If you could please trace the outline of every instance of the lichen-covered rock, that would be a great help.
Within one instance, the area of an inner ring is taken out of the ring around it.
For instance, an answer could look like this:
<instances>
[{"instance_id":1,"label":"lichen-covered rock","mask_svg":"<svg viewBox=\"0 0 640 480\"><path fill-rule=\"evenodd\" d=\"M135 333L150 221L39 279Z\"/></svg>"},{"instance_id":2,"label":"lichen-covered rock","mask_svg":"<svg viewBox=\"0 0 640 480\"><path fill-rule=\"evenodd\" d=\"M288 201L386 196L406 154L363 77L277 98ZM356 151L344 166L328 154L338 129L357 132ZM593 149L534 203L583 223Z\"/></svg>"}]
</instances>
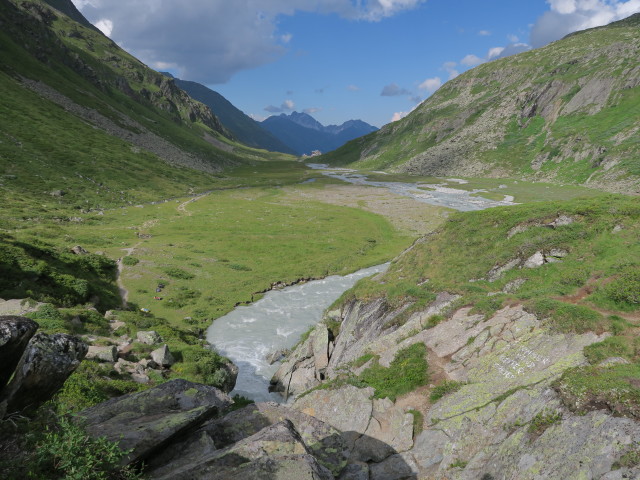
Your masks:
<instances>
[{"instance_id":1,"label":"lichen-covered rock","mask_svg":"<svg viewBox=\"0 0 640 480\"><path fill-rule=\"evenodd\" d=\"M334 390L316 390L294 401L293 407L306 414L315 417L342 432L350 452L354 449L355 443L364 433L369 425L373 409L373 402L371 398L375 391L370 387L362 389L348 385Z\"/></svg>"},{"instance_id":2,"label":"lichen-covered rock","mask_svg":"<svg viewBox=\"0 0 640 480\"><path fill-rule=\"evenodd\" d=\"M16 367L29 341L38 328L38 324L32 320L24 317L14 316L0 316L0 364L2 367L0 370L0 390L5 386L13 374Z\"/></svg>"},{"instance_id":3,"label":"lichen-covered rock","mask_svg":"<svg viewBox=\"0 0 640 480\"><path fill-rule=\"evenodd\" d=\"M75 337L65 334L48 335L43 333L36 333L29 342L16 368L13 378L0 395L0 402L6 402L6 412L11 413L20 411L31 412L48 400L61 388L67 378L78 366L86 354L88 349L87 345Z\"/></svg>"},{"instance_id":4,"label":"lichen-covered rock","mask_svg":"<svg viewBox=\"0 0 640 480\"><path fill-rule=\"evenodd\" d=\"M138 340L142 343L149 345L153 345L162 342L162 338L157 332L153 331L139 331L136 336Z\"/></svg>"},{"instance_id":5,"label":"lichen-covered rock","mask_svg":"<svg viewBox=\"0 0 640 480\"><path fill-rule=\"evenodd\" d=\"M257 433L221 450L217 450L206 456L200 458L195 462L176 468L172 463L151 472L151 478L156 480L205 479L216 479L225 480L234 478L252 480L264 479L329 480L334 478L330 471L323 467L309 453L306 446L290 421L284 420L261 430Z\"/></svg>"},{"instance_id":6,"label":"lichen-covered rock","mask_svg":"<svg viewBox=\"0 0 640 480\"><path fill-rule=\"evenodd\" d=\"M348 453L347 446L340 432L326 423L314 417L292 408L272 402L251 405L228 414L223 418L210 421L203 428L214 440L217 448L223 448L250 436L266 427L285 420L290 420L313 456L324 466L337 475L346 464Z\"/></svg>"},{"instance_id":7,"label":"lichen-covered rock","mask_svg":"<svg viewBox=\"0 0 640 480\"><path fill-rule=\"evenodd\" d=\"M95 346L91 345L93 346L89 346L88 351L86 357L88 359L93 359L104 362L116 362L118 359L118 351L116 346Z\"/></svg>"},{"instance_id":8,"label":"lichen-covered rock","mask_svg":"<svg viewBox=\"0 0 640 480\"><path fill-rule=\"evenodd\" d=\"M175 363L175 360L169 349L166 344L161 347L151 352L150 357L159 365L165 367L169 367Z\"/></svg>"},{"instance_id":9,"label":"lichen-covered rock","mask_svg":"<svg viewBox=\"0 0 640 480\"><path fill-rule=\"evenodd\" d=\"M123 451L132 450L124 459L122 463L134 463L150 457L164 447L172 440L198 428L201 424L233 403L226 394L214 387L194 383L183 380L172 380L151 389L115 398L80 412L77 417L77 421L84 425L88 433L95 437L105 436L109 440L118 442Z\"/></svg>"}]
</instances>

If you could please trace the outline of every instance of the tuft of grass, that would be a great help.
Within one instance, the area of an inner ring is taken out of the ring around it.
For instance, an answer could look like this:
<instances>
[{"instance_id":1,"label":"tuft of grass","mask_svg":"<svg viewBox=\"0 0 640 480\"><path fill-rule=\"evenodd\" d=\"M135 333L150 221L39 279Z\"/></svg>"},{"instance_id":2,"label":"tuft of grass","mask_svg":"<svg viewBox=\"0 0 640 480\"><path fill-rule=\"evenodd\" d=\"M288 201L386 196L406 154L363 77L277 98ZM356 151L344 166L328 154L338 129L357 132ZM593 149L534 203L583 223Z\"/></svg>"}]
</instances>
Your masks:
<instances>
[{"instance_id":1,"label":"tuft of grass","mask_svg":"<svg viewBox=\"0 0 640 480\"><path fill-rule=\"evenodd\" d=\"M457 391L467 383L462 382L446 380L438 386L434 387L430 394L430 400L432 403L437 401L446 395Z\"/></svg>"},{"instance_id":2,"label":"tuft of grass","mask_svg":"<svg viewBox=\"0 0 640 480\"><path fill-rule=\"evenodd\" d=\"M419 410L411 409L406 412L413 415L413 437L414 439L421 434L423 430L424 416Z\"/></svg>"},{"instance_id":3,"label":"tuft of grass","mask_svg":"<svg viewBox=\"0 0 640 480\"><path fill-rule=\"evenodd\" d=\"M640 418L640 387L637 380L640 376L640 364L619 364L605 367L590 366L573 368L566 371L559 380L555 382L554 387L565 405L571 410L578 413L585 413L590 410L606 408L615 414L635 418Z\"/></svg>"},{"instance_id":4,"label":"tuft of grass","mask_svg":"<svg viewBox=\"0 0 640 480\"><path fill-rule=\"evenodd\" d=\"M546 408L536 414L529 425L527 430L531 434L537 437L541 435L550 427L561 422L562 418L561 412L548 409Z\"/></svg>"},{"instance_id":5,"label":"tuft of grass","mask_svg":"<svg viewBox=\"0 0 640 480\"><path fill-rule=\"evenodd\" d=\"M387 397L394 401L399 396L412 391L418 387L427 383L429 379L425 344L417 343L404 349L400 350L388 368L383 367L376 362L364 371L357 379L364 385L375 388L375 398L383 398Z\"/></svg>"}]
</instances>

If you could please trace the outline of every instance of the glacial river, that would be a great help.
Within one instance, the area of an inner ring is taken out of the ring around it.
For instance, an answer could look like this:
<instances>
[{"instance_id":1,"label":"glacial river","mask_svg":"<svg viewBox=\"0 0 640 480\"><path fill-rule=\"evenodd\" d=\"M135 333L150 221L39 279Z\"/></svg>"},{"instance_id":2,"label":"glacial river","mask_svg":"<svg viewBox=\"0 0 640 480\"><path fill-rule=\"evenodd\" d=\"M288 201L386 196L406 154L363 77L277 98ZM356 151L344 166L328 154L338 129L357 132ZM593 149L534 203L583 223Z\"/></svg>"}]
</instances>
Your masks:
<instances>
[{"instance_id":1,"label":"glacial river","mask_svg":"<svg viewBox=\"0 0 640 480\"><path fill-rule=\"evenodd\" d=\"M350 169L329 167L324 164L307 164L312 169L321 170L324 175L353 184L385 188L396 194L412 198L417 201L433 205L452 208L461 211L472 211L501 206L514 205L512 196L506 195L504 199L500 201L492 200L474 195L485 190L466 190L453 188L439 184L374 181L369 180L366 176ZM455 182L463 184L468 182L457 179L450 179L450 182Z\"/></svg>"},{"instance_id":2,"label":"glacial river","mask_svg":"<svg viewBox=\"0 0 640 480\"><path fill-rule=\"evenodd\" d=\"M346 276L330 276L322 279L267 292L264 297L251 305L238 307L228 314L214 321L207 331L207 339L219 353L231 359L240 368L236 385L231 395L239 394L257 401L283 401L283 396L268 392L269 381L277 369L280 363L269 365L266 358L269 354L295 345L303 333L321 320L323 312L345 291L349 289L360 279L385 271L389 264L385 264L364 269Z\"/></svg>"},{"instance_id":3,"label":"glacial river","mask_svg":"<svg viewBox=\"0 0 640 480\"><path fill-rule=\"evenodd\" d=\"M240 306L228 314L214 321L207 331L207 339L218 352L232 360L240 368L235 390L231 394L239 394L257 401L284 401L281 395L268 392L269 381L281 363L270 365L266 358L271 353L291 347L297 343L303 333L321 320L323 312L345 291L352 287L358 280L386 270L388 264L361 270L346 276L334 276L269 292L260 300L248 306ZM503 201L495 201L471 195L476 192L436 185L419 185L430 189L421 191L416 184L395 182L370 181L363 175L347 169L330 169L320 164L308 164L311 168L323 170L323 174L354 184L386 188L397 194L410 197L418 201L463 211L478 210L497 206L512 205L513 198L506 196Z\"/></svg>"}]
</instances>

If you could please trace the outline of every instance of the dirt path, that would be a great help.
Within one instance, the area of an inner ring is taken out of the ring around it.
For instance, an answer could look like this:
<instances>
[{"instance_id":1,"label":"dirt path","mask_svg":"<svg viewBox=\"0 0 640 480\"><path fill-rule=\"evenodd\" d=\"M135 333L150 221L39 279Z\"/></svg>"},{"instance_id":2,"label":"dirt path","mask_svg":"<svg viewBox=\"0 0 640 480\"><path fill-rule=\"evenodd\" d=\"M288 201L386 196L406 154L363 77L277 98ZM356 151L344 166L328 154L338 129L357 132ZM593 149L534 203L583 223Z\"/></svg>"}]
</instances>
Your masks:
<instances>
[{"instance_id":1,"label":"dirt path","mask_svg":"<svg viewBox=\"0 0 640 480\"><path fill-rule=\"evenodd\" d=\"M117 276L116 281L122 301L122 307L127 309L129 292L124 285L122 281L122 274L124 266L122 261L123 257L120 257L117 261ZM132 255L137 247L143 243L142 241L131 247L120 249L125 252L126 252L126 256Z\"/></svg>"},{"instance_id":2,"label":"dirt path","mask_svg":"<svg viewBox=\"0 0 640 480\"><path fill-rule=\"evenodd\" d=\"M186 207L191 203L200 200L210 194L206 193L192 198L180 204L177 208L178 211L188 216L192 216L192 213L187 210Z\"/></svg>"}]
</instances>

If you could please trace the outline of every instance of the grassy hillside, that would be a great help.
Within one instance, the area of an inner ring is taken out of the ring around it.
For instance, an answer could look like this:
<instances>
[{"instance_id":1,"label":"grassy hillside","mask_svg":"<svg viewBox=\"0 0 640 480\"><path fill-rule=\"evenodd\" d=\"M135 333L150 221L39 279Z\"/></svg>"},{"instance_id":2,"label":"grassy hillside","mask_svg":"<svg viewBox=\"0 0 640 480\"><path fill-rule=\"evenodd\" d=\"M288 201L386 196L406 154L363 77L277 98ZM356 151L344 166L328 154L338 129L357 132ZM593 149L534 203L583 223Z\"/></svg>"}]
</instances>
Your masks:
<instances>
[{"instance_id":1,"label":"grassy hillside","mask_svg":"<svg viewBox=\"0 0 640 480\"><path fill-rule=\"evenodd\" d=\"M94 29L86 28L42 3L35 1L19 3L23 11L7 1L0 2L0 19L4 23L0 35L0 84L3 94L0 102L0 198L5 206L2 211L3 227L8 228L24 218L73 217L84 211L145 202L202 191L217 185L222 167L281 157L275 154L245 147L224 136L226 132L207 107L191 99L163 76L149 69Z\"/></svg>"},{"instance_id":2,"label":"grassy hillside","mask_svg":"<svg viewBox=\"0 0 640 480\"><path fill-rule=\"evenodd\" d=\"M337 165L350 165L361 168L391 170L423 175L512 176L569 183L585 183L615 191L635 192L640 188L640 146L638 133L640 128L640 68L636 60L640 57L640 15L636 14L628 19L608 26L578 33L539 49L484 64L448 82L404 119L387 125L378 132L353 141L340 149L322 157L322 161Z\"/></svg>"}]
</instances>

